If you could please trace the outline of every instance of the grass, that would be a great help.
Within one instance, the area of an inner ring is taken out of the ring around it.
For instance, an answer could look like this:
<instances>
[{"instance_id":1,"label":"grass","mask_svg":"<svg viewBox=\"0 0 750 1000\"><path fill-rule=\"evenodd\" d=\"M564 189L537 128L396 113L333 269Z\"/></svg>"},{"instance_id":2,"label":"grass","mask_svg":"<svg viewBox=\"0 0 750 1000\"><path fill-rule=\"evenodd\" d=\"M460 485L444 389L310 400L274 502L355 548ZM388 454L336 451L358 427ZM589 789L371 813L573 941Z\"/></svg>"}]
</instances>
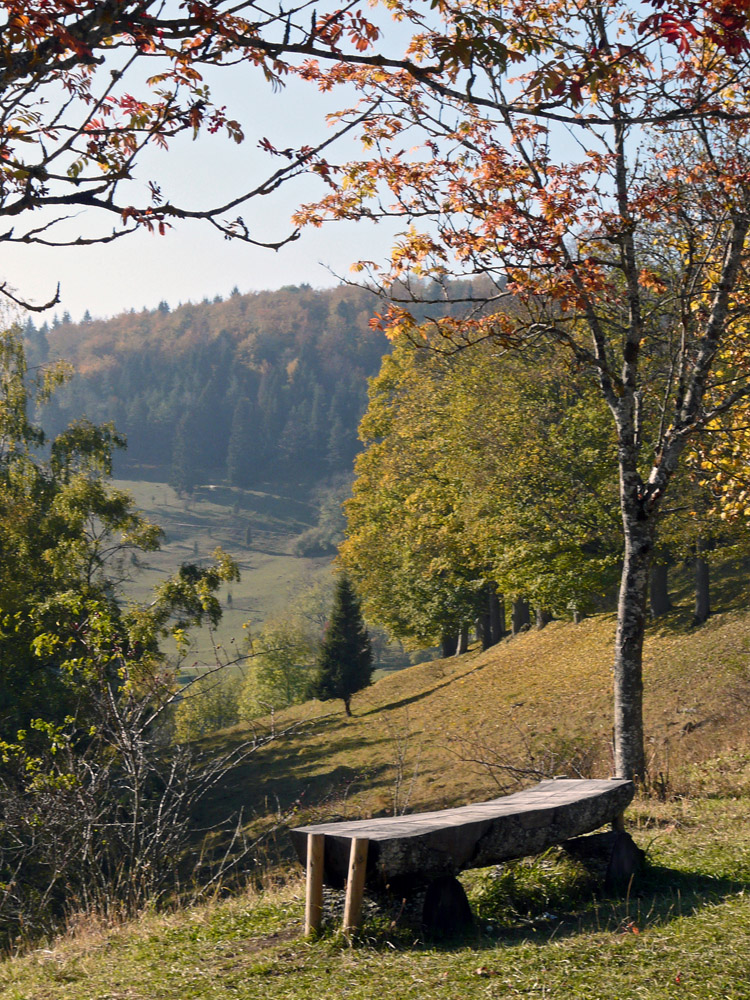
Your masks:
<instances>
[{"instance_id":1,"label":"grass","mask_svg":"<svg viewBox=\"0 0 750 1000\"><path fill-rule=\"evenodd\" d=\"M255 804L261 826L276 824L279 814L294 813L294 825L321 820L387 814L405 807L410 811L439 808L495 796L514 787L517 772L527 771L527 782L544 773L607 777L611 772L611 654L615 620L607 614L573 625L560 623L458 658L421 664L387 676L353 698L353 718L346 718L341 703L309 703L277 714L276 728L299 728L257 753L208 803L200 824L207 826L218 821L222 812ZM679 612L648 635L645 652L645 711L650 787L654 795L705 794L711 782L719 793L738 778L732 755L747 747L747 711L750 704L750 616L744 611L732 610L716 616L700 629L692 629ZM210 750L226 749L249 734L244 727L213 735L204 745ZM716 760L712 774L697 771L695 762ZM282 829L279 847L287 841Z\"/></svg>"},{"instance_id":2,"label":"grass","mask_svg":"<svg viewBox=\"0 0 750 1000\"><path fill-rule=\"evenodd\" d=\"M437 946L419 939L413 930L369 916L353 948L330 929L314 942L301 937L304 890L300 879L170 915L145 914L139 922L119 927L85 926L54 946L5 962L0 968L0 997L14 1000L167 1000L283 997L287 1000L309 1000L310 996L362 1000L412 997L457 1000L467 997L537 997L652 1000L675 997L739 1000L750 996L747 962L750 945L750 856L746 835L747 797L683 801L669 806L643 799L634 810L634 836L649 849L649 866L639 882L624 898L605 898L580 889L580 877L549 858L526 866L526 876L516 879L515 905L525 912L501 919L484 905L482 922L463 940ZM475 903L493 872L478 873L469 889ZM554 913L538 890L545 880L553 884Z\"/></svg>"},{"instance_id":3,"label":"grass","mask_svg":"<svg viewBox=\"0 0 750 1000\"><path fill-rule=\"evenodd\" d=\"M286 493L253 491L217 485L198 488L191 499L180 498L166 483L131 480L116 480L115 485L128 491L148 518L163 528L166 537L160 552L141 556L143 566L127 587L128 597L146 602L152 589L183 562L208 562L215 547L221 546L238 562L242 581L224 587L220 596L224 615L213 638L225 649L231 649L244 638L246 621L255 626L283 611L291 595L330 572L331 559L298 557L291 554L291 547L296 537L315 523L317 511L314 505ZM208 631L197 634L194 655L199 659L212 659L213 647ZM248 526L252 532L249 545L246 534Z\"/></svg>"},{"instance_id":4,"label":"grass","mask_svg":"<svg viewBox=\"0 0 750 1000\"><path fill-rule=\"evenodd\" d=\"M273 724L287 732L230 775L197 821L207 827L232 808L253 812L252 832L279 827L257 850L272 864L263 880L257 868L241 894L170 913L144 913L140 921L111 926L82 918L63 939L0 964L0 997L9 1000L214 1000L267 998L353 1000L501 998L750 1000L750 840L750 741L748 737L750 617L738 601L699 629L690 628L687 604L650 630L645 650L646 724L650 764L649 785L627 812L629 829L649 860L645 871L624 895L607 897L581 868L551 851L542 858L462 876L480 922L466 938L438 946L423 939L407 908L368 909L361 933L352 946L340 938L332 921L314 942L302 938L304 884L297 866L284 867L287 824L439 807L497 795L519 771L575 772L604 777L610 773L611 657L614 619L606 614L574 625L558 623L460 658L427 663L387 676L354 698L352 719L335 703L312 703L278 714ZM209 752L247 738L248 730L238 727L204 741Z\"/></svg>"}]
</instances>

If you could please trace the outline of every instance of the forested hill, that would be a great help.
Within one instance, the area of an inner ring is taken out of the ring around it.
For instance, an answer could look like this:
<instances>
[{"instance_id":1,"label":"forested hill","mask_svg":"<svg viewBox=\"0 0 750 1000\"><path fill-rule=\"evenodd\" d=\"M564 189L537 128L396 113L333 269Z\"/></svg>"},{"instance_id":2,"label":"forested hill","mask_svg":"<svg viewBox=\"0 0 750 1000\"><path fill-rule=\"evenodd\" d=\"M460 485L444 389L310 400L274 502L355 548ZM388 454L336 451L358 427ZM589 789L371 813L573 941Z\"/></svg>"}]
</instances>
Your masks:
<instances>
[{"instance_id":1,"label":"forested hill","mask_svg":"<svg viewBox=\"0 0 750 1000\"><path fill-rule=\"evenodd\" d=\"M37 329L30 319L24 330L32 362L64 357L75 365L76 375L43 416L46 431L53 433L83 415L97 422L112 420L129 441L124 465L139 467L141 475L167 476L179 489L223 477L235 485L250 487L261 480L289 475L316 478L348 470L358 446L357 425L366 405L367 377L376 372L389 343L368 325L377 303L368 291L345 286L323 291L303 286L250 294L233 293L227 300L182 305L172 310L164 302L154 311L132 311L106 321L87 319L75 325L65 316Z\"/></svg>"}]
</instances>

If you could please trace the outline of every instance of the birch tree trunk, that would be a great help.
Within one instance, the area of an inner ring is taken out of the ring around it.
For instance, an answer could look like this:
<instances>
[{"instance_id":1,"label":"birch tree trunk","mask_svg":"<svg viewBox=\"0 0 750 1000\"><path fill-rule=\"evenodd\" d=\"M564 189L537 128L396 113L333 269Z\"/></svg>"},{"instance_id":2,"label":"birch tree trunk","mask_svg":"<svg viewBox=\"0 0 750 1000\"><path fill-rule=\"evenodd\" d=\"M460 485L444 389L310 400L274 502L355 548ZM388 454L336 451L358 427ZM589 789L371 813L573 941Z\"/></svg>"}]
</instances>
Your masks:
<instances>
[{"instance_id":1,"label":"birch tree trunk","mask_svg":"<svg viewBox=\"0 0 750 1000\"><path fill-rule=\"evenodd\" d=\"M642 780L645 776L642 654L646 623L646 607L658 512L689 436L704 425L707 419L703 407L707 379L726 328L731 294L734 290L750 221L750 216L741 211L732 217L726 235L724 260L705 331L699 340L689 374L681 377L684 389L675 400L672 423L662 431L648 480L644 481L637 468L641 447L639 420L639 383L638 364L643 332L639 312L637 281L634 253L627 234L623 241L630 302L630 326L623 354L621 392L615 395L605 377L601 384L617 425L621 507L625 547L619 602L614 665L614 716L615 776ZM621 192L621 204L627 201Z\"/></svg>"},{"instance_id":2,"label":"birch tree trunk","mask_svg":"<svg viewBox=\"0 0 750 1000\"><path fill-rule=\"evenodd\" d=\"M642 658L646 621L648 586L654 539L654 520L641 521L625 517L625 551L619 596L614 665L614 719L615 775L643 780L646 768L643 717L643 691Z\"/></svg>"}]
</instances>

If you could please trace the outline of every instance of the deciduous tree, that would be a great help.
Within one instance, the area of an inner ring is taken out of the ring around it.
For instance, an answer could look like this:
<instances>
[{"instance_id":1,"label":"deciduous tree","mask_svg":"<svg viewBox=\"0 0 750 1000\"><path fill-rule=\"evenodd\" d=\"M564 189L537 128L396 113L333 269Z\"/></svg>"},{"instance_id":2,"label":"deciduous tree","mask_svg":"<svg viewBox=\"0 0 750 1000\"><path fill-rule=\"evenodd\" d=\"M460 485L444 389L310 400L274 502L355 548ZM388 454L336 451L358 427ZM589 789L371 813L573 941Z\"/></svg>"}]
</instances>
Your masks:
<instances>
[{"instance_id":1,"label":"deciduous tree","mask_svg":"<svg viewBox=\"0 0 750 1000\"><path fill-rule=\"evenodd\" d=\"M237 577L236 566L217 549L215 565L205 567L185 565L159 586L150 605L125 607L120 586L131 568L127 557L133 552L159 549L162 532L138 511L131 496L110 483L113 449L124 444L111 425L98 426L80 420L53 439L46 457L44 435L30 419L30 412L43 403L66 375L59 367L32 373L27 368L19 331L10 329L0 337L0 651L3 678L0 690L0 738L10 737L36 717L55 725L69 715L85 726L93 694L86 671L77 667L76 652L89 616L88 603L106 608L107 621L115 622L121 633L111 641L127 656L131 680L138 675L144 687L170 685L174 677L164 669L165 658L159 647L160 640L202 622L216 624L221 612L215 593L223 581Z\"/></svg>"},{"instance_id":2,"label":"deciduous tree","mask_svg":"<svg viewBox=\"0 0 750 1000\"><path fill-rule=\"evenodd\" d=\"M472 625L486 607L486 585L491 582L510 600L524 599L541 611L563 616L592 610L613 587L621 555L616 514L616 476L605 456L613 434L603 419L603 406L560 350L536 350L534 357L506 352L501 354L482 343L447 357L401 341L383 363L380 375L371 381L370 407L360 429L368 449L357 460L353 499L346 506L350 526L340 556L360 587L370 617L410 643L433 644Z\"/></svg>"},{"instance_id":3,"label":"deciduous tree","mask_svg":"<svg viewBox=\"0 0 750 1000\"><path fill-rule=\"evenodd\" d=\"M414 648L430 646L470 628L479 612L488 566L472 543L472 536L461 509L465 506L464 427L455 427L450 364L403 341L383 361L379 375L370 382L370 404L359 430L367 449L355 462L356 475L352 499L346 503L347 537L340 549L341 558L364 600L368 617Z\"/></svg>"},{"instance_id":4,"label":"deciduous tree","mask_svg":"<svg viewBox=\"0 0 750 1000\"><path fill-rule=\"evenodd\" d=\"M247 666L247 674L239 699L239 712L242 719L252 719L303 701L307 697L314 668L318 644L310 629L306 629L297 616L267 622L251 640L251 654Z\"/></svg>"},{"instance_id":5,"label":"deciduous tree","mask_svg":"<svg viewBox=\"0 0 750 1000\"><path fill-rule=\"evenodd\" d=\"M315 53L325 59L347 47L356 53L377 36L377 29L349 5L325 10L307 1L268 8L251 0L179 0L175 4L146 0L4 0L0 5L0 240L54 246L112 242L140 228L164 234L178 219L204 220L226 237L276 249L297 235L291 227L274 242L265 241L240 214L252 197L267 195L286 180L319 165L319 152L333 140L329 134L318 148L303 136L297 149L276 150L263 135L254 137L269 154L277 153L281 165L244 190L227 195L217 182L214 203L189 204L174 195L167 175L137 175L143 153L150 147L165 149L182 134L194 138L221 133L239 143L244 139L242 124L211 96L210 80L225 67L257 73L250 85L282 86L295 57ZM93 220L84 230L69 220L83 208ZM19 301L7 284L0 284L0 292Z\"/></svg>"},{"instance_id":6,"label":"deciduous tree","mask_svg":"<svg viewBox=\"0 0 750 1000\"><path fill-rule=\"evenodd\" d=\"M312 64L307 73L329 86L332 79L349 81L360 89L363 99L341 121L366 112L364 158L341 168L329 197L301 211L298 221L319 224L332 218L401 218L405 225L387 268L362 262L389 293L398 279L401 302L386 320L392 331L450 351L480 338L519 348L545 338L565 347L592 379L611 415L616 439L609 456L618 475L624 551L614 663L615 768L619 775L642 778L645 772L642 658L648 581L658 519L688 441L748 394L748 369L738 365L729 379L716 361L726 346L744 344L750 214L750 162L747 88L750 54L747 12L711 1L670 4L642 13L623 0L514 0L502 6L464 1L434 4L436 19L413 37L409 57L414 64L399 68L339 66L335 74ZM481 274L495 283L480 312L473 301L463 320L450 317L420 327L409 310L413 275L440 281L449 273ZM420 24L420 6L405 4L401 12Z\"/></svg>"}]
</instances>

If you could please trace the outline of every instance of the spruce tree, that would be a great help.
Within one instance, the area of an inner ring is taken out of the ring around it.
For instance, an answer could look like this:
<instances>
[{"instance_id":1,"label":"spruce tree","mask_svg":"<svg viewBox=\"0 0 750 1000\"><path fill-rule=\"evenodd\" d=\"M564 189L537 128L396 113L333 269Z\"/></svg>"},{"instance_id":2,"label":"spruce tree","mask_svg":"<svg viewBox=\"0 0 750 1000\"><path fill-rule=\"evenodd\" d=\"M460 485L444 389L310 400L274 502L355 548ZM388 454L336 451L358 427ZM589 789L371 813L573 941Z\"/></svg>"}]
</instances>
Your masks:
<instances>
[{"instance_id":1,"label":"spruce tree","mask_svg":"<svg viewBox=\"0 0 750 1000\"><path fill-rule=\"evenodd\" d=\"M371 642L361 614L360 604L350 581L346 575L342 575L337 582L330 619L317 661L317 673L311 687L312 696L324 700L340 698L344 701L346 715L351 716L350 704L352 695L370 684L372 673L372 655Z\"/></svg>"}]
</instances>

